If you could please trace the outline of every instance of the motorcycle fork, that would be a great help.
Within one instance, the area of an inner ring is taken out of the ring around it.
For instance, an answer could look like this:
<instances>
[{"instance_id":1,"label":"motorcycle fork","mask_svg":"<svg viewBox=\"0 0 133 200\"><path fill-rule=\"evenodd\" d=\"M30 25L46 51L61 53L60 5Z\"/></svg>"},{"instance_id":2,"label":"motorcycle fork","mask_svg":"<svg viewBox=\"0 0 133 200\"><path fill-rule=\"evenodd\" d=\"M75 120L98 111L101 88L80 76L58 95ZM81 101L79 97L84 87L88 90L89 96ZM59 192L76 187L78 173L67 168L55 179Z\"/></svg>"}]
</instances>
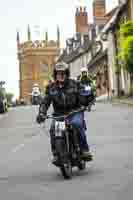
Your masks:
<instances>
[{"instance_id":1,"label":"motorcycle fork","mask_svg":"<svg viewBox=\"0 0 133 200\"><path fill-rule=\"evenodd\" d=\"M66 153L69 158L70 152L70 136L69 131L70 130L66 129L65 134L64 132L66 146Z\"/></svg>"},{"instance_id":2,"label":"motorcycle fork","mask_svg":"<svg viewBox=\"0 0 133 200\"><path fill-rule=\"evenodd\" d=\"M62 137L58 137L55 139L56 147L56 152L60 163L62 163L62 164L68 161L69 158L70 160L70 147L69 138L69 134L67 130L67 129L63 132L62 133Z\"/></svg>"}]
</instances>

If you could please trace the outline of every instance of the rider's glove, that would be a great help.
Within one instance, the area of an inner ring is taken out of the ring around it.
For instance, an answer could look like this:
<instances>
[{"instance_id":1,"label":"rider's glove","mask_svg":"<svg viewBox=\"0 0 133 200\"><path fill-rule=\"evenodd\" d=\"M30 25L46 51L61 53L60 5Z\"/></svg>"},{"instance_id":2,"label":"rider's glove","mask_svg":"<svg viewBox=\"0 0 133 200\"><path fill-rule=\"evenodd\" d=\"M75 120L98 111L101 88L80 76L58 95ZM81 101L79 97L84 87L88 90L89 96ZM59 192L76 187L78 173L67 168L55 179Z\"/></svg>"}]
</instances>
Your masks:
<instances>
[{"instance_id":1,"label":"rider's glove","mask_svg":"<svg viewBox=\"0 0 133 200\"><path fill-rule=\"evenodd\" d=\"M36 122L40 124L41 123L45 121L46 117L43 113L39 113L36 119Z\"/></svg>"},{"instance_id":2,"label":"rider's glove","mask_svg":"<svg viewBox=\"0 0 133 200\"><path fill-rule=\"evenodd\" d=\"M83 111L87 110L86 109L86 106L83 106L82 104L81 109Z\"/></svg>"}]
</instances>

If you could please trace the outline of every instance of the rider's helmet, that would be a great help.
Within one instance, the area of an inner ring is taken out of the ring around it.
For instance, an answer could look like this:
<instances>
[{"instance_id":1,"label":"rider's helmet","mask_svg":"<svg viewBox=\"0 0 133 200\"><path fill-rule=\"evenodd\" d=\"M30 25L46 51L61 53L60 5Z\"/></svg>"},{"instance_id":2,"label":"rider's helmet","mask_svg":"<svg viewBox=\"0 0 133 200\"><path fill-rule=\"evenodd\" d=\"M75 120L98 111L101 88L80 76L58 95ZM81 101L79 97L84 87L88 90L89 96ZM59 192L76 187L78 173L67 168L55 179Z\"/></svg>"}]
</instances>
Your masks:
<instances>
[{"instance_id":1,"label":"rider's helmet","mask_svg":"<svg viewBox=\"0 0 133 200\"><path fill-rule=\"evenodd\" d=\"M86 67L82 67L80 71L81 71L81 76L84 77L88 75L88 69Z\"/></svg>"},{"instance_id":2,"label":"rider's helmet","mask_svg":"<svg viewBox=\"0 0 133 200\"><path fill-rule=\"evenodd\" d=\"M38 83L34 83L33 86L34 87L39 87L39 84Z\"/></svg>"},{"instance_id":3,"label":"rider's helmet","mask_svg":"<svg viewBox=\"0 0 133 200\"><path fill-rule=\"evenodd\" d=\"M80 73L87 72L88 72L88 69L86 67L82 67L80 71L82 72Z\"/></svg>"},{"instance_id":4,"label":"rider's helmet","mask_svg":"<svg viewBox=\"0 0 133 200\"><path fill-rule=\"evenodd\" d=\"M62 62L58 62L55 66L53 72L53 77L55 81L56 79L57 73L60 72L64 72L66 76L67 80L70 76L70 72L69 68L66 63Z\"/></svg>"}]
</instances>

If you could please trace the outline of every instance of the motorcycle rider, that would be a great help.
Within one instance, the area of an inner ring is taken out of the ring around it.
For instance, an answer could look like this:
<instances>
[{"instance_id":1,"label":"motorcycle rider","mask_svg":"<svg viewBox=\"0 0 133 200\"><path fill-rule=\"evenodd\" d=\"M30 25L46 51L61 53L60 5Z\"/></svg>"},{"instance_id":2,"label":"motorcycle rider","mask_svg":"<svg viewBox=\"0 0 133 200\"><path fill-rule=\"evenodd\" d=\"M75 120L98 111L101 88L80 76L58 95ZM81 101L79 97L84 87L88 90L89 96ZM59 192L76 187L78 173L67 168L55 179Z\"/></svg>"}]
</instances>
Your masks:
<instances>
[{"instance_id":1,"label":"motorcycle rider","mask_svg":"<svg viewBox=\"0 0 133 200\"><path fill-rule=\"evenodd\" d=\"M67 114L81 107L79 100L78 85L76 81L71 79L70 78L70 73L69 69L66 65L65 63L61 62L56 64L54 69L53 74L54 81L48 85L45 92L45 96L39 107L39 113L37 117L37 122L40 123L44 121L46 117L47 111L51 103L53 104L54 114L54 115L58 116L62 115ZM68 119L71 124L80 132L80 147L82 151L82 156L87 160L92 160L92 156L89 150L89 147L87 143L87 140L85 132L84 123L84 113L82 112L78 112L80 113L75 113ZM54 119L53 121L50 128L51 148L53 155L53 162L56 162L57 158L56 153L54 139Z\"/></svg>"},{"instance_id":2,"label":"motorcycle rider","mask_svg":"<svg viewBox=\"0 0 133 200\"><path fill-rule=\"evenodd\" d=\"M81 75L79 75L77 81L80 89L85 88L85 86L89 86L91 89L91 102L95 102L95 90L93 82L93 78L92 80L91 75L89 75L88 70L86 67L82 67L81 70ZM87 106L89 102L88 103L89 99L88 101L89 96L84 97L82 96L80 97L82 101L82 104L84 100L84 105L85 105Z\"/></svg>"},{"instance_id":3,"label":"motorcycle rider","mask_svg":"<svg viewBox=\"0 0 133 200\"><path fill-rule=\"evenodd\" d=\"M80 71L81 71L81 75L78 77L78 81L83 84L87 84L85 85L90 84L88 85L92 86L92 79L90 75L89 77L88 70L86 67L82 67Z\"/></svg>"},{"instance_id":4,"label":"motorcycle rider","mask_svg":"<svg viewBox=\"0 0 133 200\"><path fill-rule=\"evenodd\" d=\"M38 84L36 82L33 86L31 96L31 103L34 105L39 105L40 99L41 101L41 91Z\"/></svg>"}]
</instances>

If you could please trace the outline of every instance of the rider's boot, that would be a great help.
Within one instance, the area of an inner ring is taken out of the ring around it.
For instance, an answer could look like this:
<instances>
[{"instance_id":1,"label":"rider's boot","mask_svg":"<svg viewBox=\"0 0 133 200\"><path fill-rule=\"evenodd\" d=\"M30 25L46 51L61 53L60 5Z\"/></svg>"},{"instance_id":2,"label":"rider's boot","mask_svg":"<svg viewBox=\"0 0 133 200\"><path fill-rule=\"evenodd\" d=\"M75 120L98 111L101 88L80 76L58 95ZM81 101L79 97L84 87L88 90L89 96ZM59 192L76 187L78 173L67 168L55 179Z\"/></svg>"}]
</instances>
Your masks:
<instances>
[{"instance_id":1,"label":"rider's boot","mask_svg":"<svg viewBox=\"0 0 133 200\"><path fill-rule=\"evenodd\" d=\"M81 158L86 161L92 161L93 159L93 157L89 149L87 150L82 150Z\"/></svg>"},{"instance_id":2,"label":"rider's boot","mask_svg":"<svg viewBox=\"0 0 133 200\"><path fill-rule=\"evenodd\" d=\"M93 159L93 157L91 153L86 151L83 151L82 154L82 156L81 156L83 160L88 161L92 161Z\"/></svg>"}]
</instances>

